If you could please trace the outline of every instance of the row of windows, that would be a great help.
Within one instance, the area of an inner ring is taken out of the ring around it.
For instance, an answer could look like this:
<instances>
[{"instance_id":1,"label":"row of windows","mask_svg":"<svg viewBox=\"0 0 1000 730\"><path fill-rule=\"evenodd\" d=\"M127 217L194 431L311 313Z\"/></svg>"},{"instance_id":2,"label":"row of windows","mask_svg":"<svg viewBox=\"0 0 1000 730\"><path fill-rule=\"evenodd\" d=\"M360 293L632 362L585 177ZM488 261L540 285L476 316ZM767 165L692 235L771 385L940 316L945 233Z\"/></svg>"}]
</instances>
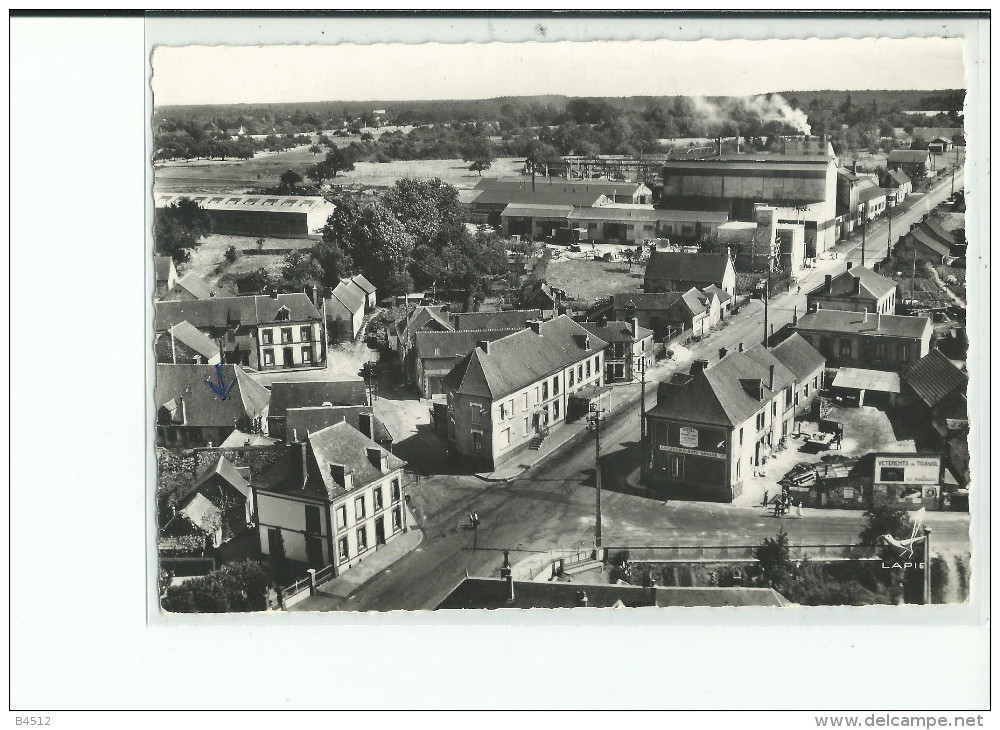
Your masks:
<instances>
[{"instance_id":1,"label":"row of windows","mask_svg":"<svg viewBox=\"0 0 1000 730\"><path fill-rule=\"evenodd\" d=\"M263 349L263 365L274 365L275 361L275 354L273 349ZM312 347L301 347L301 363L312 363ZM292 364L292 348L285 348L286 355L284 364L288 365Z\"/></svg>"},{"instance_id":2,"label":"row of windows","mask_svg":"<svg viewBox=\"0 0 1000 730\"><path fill-rule=\"evenodd\" d=\"M338 560L341 564L351 559L349 540L347 536L339 537L337 542ZM356 536L357 554L359 555L367 551L369 547L368 542L368 537L367 526L363 526L357 529ZM392 509L392 533L394 534L402 529L402 515L400 506Z\"/></svg>"},{"instance_id":3,"label":"row of windows","mask_svg":"<svg viewBox=\"0 0 1000 730\"><path fill-rule=\"evenodd\" d=\"M294 342L293 335L293 327L284 327L280 329L280 343L287 344ZM309 326L303 326L299 328L299 341L304 342L308 342L312 341L312 328ZM271 329L262 329L261 334L262 344L274 344L274 331Z\"/></svg>"},{"instance_id":4,"label":"row of windows","mask_svg":"<svg viewBox=\"0 0 1000 730\"><path fill-rule=\"evenodd\" d=\"M584 379L600 372L600 356L595 356L592 361L589 359L568 370L568 387L573 387L578 379L582 382ZM551 380L551 392L548 378L535 388L535 403L537 404L549 399L550 395L554 396L560 394L560 376L556 375ZM515 399L511 398L500 404L499 419L501 421L514 417L515 407ZM473 425L479 425L481 421L482 406L477 403L471 403ZM526 392L521 395L522 401L522 410L529 410L529 394Z\"/></svg>"},{"instance_id":5,"label":"row of windows","mask_svg":"<svg viewBox=\"0 0 1000 730\"><path fill-rule=\"evenodd\" d=\"M355 521L361 521L367 517L367 502L364 494L355 498ZM335 509L336 523L336 529L339 531L347 527L347 505L340 505ZM382 486L374 488L372 493L373 513L377 513L383 509L384 505ZM401 498L401 490L399 478L391 480L391 504L397 504Z\"/></svg>"}]
</instances>

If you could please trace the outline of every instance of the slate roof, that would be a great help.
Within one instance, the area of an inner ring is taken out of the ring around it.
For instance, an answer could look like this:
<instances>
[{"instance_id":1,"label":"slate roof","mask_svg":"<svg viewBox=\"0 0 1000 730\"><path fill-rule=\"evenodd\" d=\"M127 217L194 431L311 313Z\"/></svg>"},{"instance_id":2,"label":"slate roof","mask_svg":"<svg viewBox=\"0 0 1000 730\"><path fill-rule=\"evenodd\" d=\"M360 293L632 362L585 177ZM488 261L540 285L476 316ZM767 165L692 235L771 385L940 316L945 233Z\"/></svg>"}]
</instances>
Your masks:
<instances>
[{"instance_id":1,"label":"slate roof","mask_svg":"<svg viewBox=\"0 0 1000 730\"><path fill-rule=\"evenodd\" d=\"M302 438L340 422L345 422L361 432L360 417L362 413L373 414L374 440L381 445L390 444L393 440L392 434L380 419L374 416L372 409L366 406L354 406L322 406L291 408L287 410L285 429L287 443L291 443L294 437Z\"/></svg>"},{"instance_id":2,"label":"slate roof","mask_svg":"<svg viewBox=\"0 0 1000 730\"><path fill-rule=\"evenodd\" d=\"M912 183L912 180L902 169L888 170L888 176L897 183L897 187L900 187L908 183Z\"/></svg>"},{"instance_id":3,"label":"slate roof","mask_svg":"<svg viewBox=\"0 0 1000 730\"><path fill-rule=\"evenodd\" d=\"M927 406L933 409L940 403L956 393L964 393L967 387L968 377L943 354L938 350L932 350L902 374L902 379Z\"/></svg>"},{"instance_id":4,"label":"slate roof","mask_svg":"<svg viewBox=\"0 0 1000 730\"><path fill-rule=\"evenodd\" d=\"M691 376L676 377L671 383L660 384L657 405L648 411L648 415L733 427L738 426L766 406L775 395L795 383L795 375L774 354L758 345L743 352L731 352L712 366ZM771 365L775 367L773 388L769 388ZM751 392L761 392L764 396L759 400Z\"/></svg>"},{"instance_id":5,"label":"slate roof","mask_svg":"<svg viewBox=\"0 0 1000 730\"><path fill-rule=\"evenodd\" d=\"M825 281L809 292L809 296L816 295L846 299L879 299L895 291L897 285L895 281L878 273L867 267L858 265L842 272L831 279L831 292L826 294L826 285ZM861 295L854 295L855 279L861 279Z\"/></svg>"},{"instance_id":6,"label":"slate roof","mask_svg":"<svg viewBox=\"0 0 1000 730\"><path fill-rule=\"evenodd\" d=\"M340 301L350 312L355 313L363 311L365 304L365 293L355 284L348 279L344 279L333 290L332 297Z\"/></svg>"},{"instance_id":7,"label":"slate roof","mask_svg":"<svg viewBox=\"0 0 1000 730\"><path fill-rule=\"evenodd\" d=\"M860 204L883 197L886 197L886 191L879 187L874 185L871 187L862 188L859 192L858 199Z\"/></svg>"},{"instance_id":8,"label":"slate roof","mask_svg":"<svg viewBox=\"0 0 1000 730\"><path fill-rule=\"evenodd\" d=\"M653 588L629 585L591 584L567 582L513 581L514 601L508 601L509 590L503 578L466 578L437 606L437 610L458 609L536 609L576 608L579 593L585 592L589 608L640 607L762 606L781 607L794 605L772 588L715 587L671 587L657 586Z\"/></svg>"},{"instance_id":9,"label":"slate roof","mask_svg":"<svg viewBox=\"0 0 1000 730\"><path fill-rule=\"evenodd\" d=\"M204 357L208 359L220 354L218 343L185 320L171 327L168 331L175 339Z\"/></svg>"},{"instance_id":10,"label":"slate roof","mask_svg":"<svg viewBox=\"0 0 1000 730\"><path fill-rule=\"evenodd\" d=\"M204 495L196 492L188 498L187 504L178 510L178 516L185 517L194 527L207 534L212 534L222 524L223 510Z\"/></svg>"},{"instance_id":11,"label":"slate roof","mask_svg":"<svg viewBox=\"0 0 1000 730\"><path fill-rule=\"evenodd\" d=\"M214 365L196 364L157 364L154 392L155 404L158 410L165 407L176 425L182 425L179 420L181 413L180 402L183 397L184 426L199 426L233 427L236 418L245 416L255 418L261 415L268 406L270 395L269 391L238 365L228 364L221 366L222 377L227 385L236 379L228 399L222 400L207 386L207 382L216 383L216 369Z\"/></svg>"},{"instance_id":12,"label":"slate roof","mask_svg":"<svg viewBox=\"0 0 1000 730\"><path fill-rule=\"evenodd\" d=\"M310 434L305 443L289 445L284 455L275 465L260 476L258 483L260 490L295 495L311 496L319 499L332 500L357 490L386 475L370 461L367 448L375 448L387 455L389 472L405 467L405 462L386 451L374 441L366 437L346 422L341 422ZM339 465L352 475L352 487L349 491L334 478L330 465ZM306 448L305 475L301 452L302 448Z\"/></svg>"},{"instance_id":13,"label":"slate roof","mask_svg":"<svg viewBox=\"0 0 1000 730\"><path fill-rule=\"evenodd\" d=\"M420 306L415 309L408 319L402 318L396 322L397 333L401 335L408 331L411 338L419 331L424 330L450 331L454 329L452 324L442 315L443 311L443 306Z\"/></svg>"},{"instance_id":14,"label":"slate roof","mask_svg":"<svg viewBox=\"0 0 1000 730\"><path fill-rule=\"evenodd\" d=\"M950 247L955 244L955 233L946 229L934 218L930 218L919 225L923 227Z\"/></svg>"},{"instance_id":15,"label":"slate roof","mask_svg":"<svg viewBox=\"0 0 1000 730\"><path fill-rule=\"evenodd\" d=\"M182 288L188 292L197 299L208 299L214 297L232 297L236 294L226 289L212 285L203 278L193 273L189 273L177 280L177 281L170 291L173 291L178 288Z\"/></svg>"},{"instance_id":16,"label":"slate roof","mask_svg":"<svg viewBox=\"0 0 1000 730\"><path fill-rule=\"evenodd\" d=\"M719 298L720 304L732 299L731 295L723 289L716 285L712 284L703 288L702 291L706 294L714 294Z\"/></svg>"},{"instance_id":17,"label":"slate roof","mask_svg":"<svg viewBox=\"0 0 1000 730\"><path fill-rule=\"evenodd\" d=\"M648 293L644 292L619 292L611 296L615 309L624 311L632 302L638 310L666 310L673 306L682 296L681 292Z\"/></svg>"},{"instance_id":18,"label":"slate roof","mask_svg":"<svg viewBox=\"0 0 1000 730\"><path fill-rule=\"evenodd\" d=\"M494 341L524 328L525 324L521 323L520 327L512 327L501 329L452 331L446 332L418 332L415 337L417 357L421 359L448 358L464 357L482 341Z\"/></svg>"},{"instance_id":19,"label":"slate roof","mask_svg":"<svg viewBox=\"0 0 1000 730\"><path fill-rule=\"evenodd\" d=\"M509 329L523 329L528 321L541 318L542 314L540 309L529 309L525 310L516 310L485 312L455 313L448 316L456 330L486 330Z\"/></svg>"},{"instance_id":20,"label":"slate roof","mask_svg":"<svg viewBox=\"0 0 1000 730\"><path fill-rule=\"evenodd\" d=\"M946 256L950 254L950 245L943 243L935 236L922 223L911 230L907 235L915 241L941 256Z\"/></svg>"},{"instance_id":21,"label":"slate roof","mask_svg":"<svg viewBox=\"0 0 1000 730\"><path fill-rule=\"evenodd\" d=\"M540 324L538 334L528 328L491 342L489 355L477 347L461 360L443 380L444 385L460 394L494 399L501 398L587 357L601 352L608 344L603 340L589 335L586 329L565 314ZM583 337L590 337L590 347L584 347Z\"/></svg>"},{"instance_id":22,"label":"slate roof","mask_svg":"<svg viewBox=\"0 0 1000 730\"><path fill-rule=\"evenodd\" d=\"M707 305L703 298L702 292L696 288L692 288L681 294L680 301L693 317L702 314L707 311Z\"/></svg>"},{"instance_id":23,"label":"slate roof","mask_svg":"<svg viewBox=\"0 0 1000 730\"><path fill-rule=\"evenodd\" d=\"M603 340L608 343L632 343L654 335L652 330L639 326L637 330L638 337L633 337L631 321L609 321L602 325L596 322L580 322L579 324L594 336Z\"/></svg>"},{"instance_id":24,"label":"slate roof","mask_svg":"<svg viewBox=\"0 0 1000 730\"><path fill-rule=\"evenodd\" d=\"M241 475L233 464L223 456L219 455L215 462L199 476L194 483L192 491L196 491L206 482L211 478L217 475L224 479L227 483L242 493L246 497L249 493L249 482Z\"/></svg>"},{"instance_id":25,"label":"slate roof","mask_svg":"<svg viewBox=\"0 0 1000 730\"><path fill-rule=\"evenodd\" d=\"M315 406L322 406L325 402L335 406L344 406L351 405L368 406L368 399L366 385L362 380L356 381L281 381L272 383L269 417L286 417L288 409Z\"/></svg>"},{"instance_id":26,"label":"slate roof","mask_svg":"<svg viewBox=\"0 0 1000 730\"><path fill-rule=\"evenodd\" d=\"M651 254L646 266L645 278L655 280L669 280L692 281L721 284L730 263L727 253L691 253L656 251Z\"/></svg>"},{"instance_id":27,"label":"slate roof","mask_svg":"<svg viewBox=\"0 0 1000 730\"><path fill-rule=\"evenodd\" d=\"M164 282L168 281L173 263L171 257L167 256L154 256L154 264L155 280L158 282Z\"/></svg>"},{"instance_id":28,"label":"slate roof","mask_svg":"<svg viewBox=\"0 0 1000 730\"><path fill-rule=\"evenodd\" d=\"M844 178L850 182L858 182L861 178L857 175L851 170L845 167L838 167L837 171L840 176Z\"/></svg>"},{"instance_id":29,"label":"slate roof","mask_svg":"<svg viewBox=\"0 0 1000 730\"><path fill-rule=\"evenodd\" d=\"M825 358L798 333L794 333L771 350L772 354L794 374L797 380L802 381L820 368L825 367Z\"/></svg>"},{"instance_id":30,"label":"slate roof","mask_svg":"<svg viewBox=\"0 0 1000 730\"><path fill-rule=\"evenodd\" d=\"M376 292L376 287L362 274L351 276L351 281L359 288L367 294L372 294Z\"/></svg>"},{"instance_id":31,"label":"slate roof","mask_svg":"<svg viewBox=\"0 0 1000 730\"><path fill-rule=\"evenodd\" d=\"M932 330L931 320L925 317L867 313L867 321L863 313L824 309L800 317L797 330L845 333L857 333L869 335L901 337L919 339Z\"/></svg>"},{"instance_id":32,"label":"slate roof","mask_svg":"<svg viewBox=\"0 0 1000 730\"><path fill-rule=\"evenodd\" d=\"M927 163L929 155L927 150L911 150L894 150L890 151L887 160L888 164L898 163L905 164Z\"/></svg>"},{"instance_id":33,"label":"slate roof","mask_svg":"<svg viewBox=\"0 0 1000 730\"><path fill-rule=\"evenodd\" d=\"M289 322L301 322L321 319L322 315L304 293L278 294L276 298L261 296L216 297L211 299L182 301L162 301L154 303L154 330L163 331L185 320L197 328L225 328L233 326L278 322L275 318L281 307L289 309Z\"/></svg>"}]
</instances>

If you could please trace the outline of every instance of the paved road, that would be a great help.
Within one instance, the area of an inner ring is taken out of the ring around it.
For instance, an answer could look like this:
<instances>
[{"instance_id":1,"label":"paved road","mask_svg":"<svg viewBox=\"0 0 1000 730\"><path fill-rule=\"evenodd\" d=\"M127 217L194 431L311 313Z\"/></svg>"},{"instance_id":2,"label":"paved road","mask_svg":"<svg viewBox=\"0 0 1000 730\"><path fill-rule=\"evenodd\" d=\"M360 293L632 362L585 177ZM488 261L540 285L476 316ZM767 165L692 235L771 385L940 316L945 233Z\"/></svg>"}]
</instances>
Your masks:
<instances>
[{"instance_id":1,"label":"paved road","mask_svg":"<svg viewBox=\"0 0 1000 730\"><path fill-rule=\"evenodd\" d=\"M511 548L515 559L533 551L593 546L595 499L592 437L574 442L509 484L488 484L467 475L442 475L427 479L411 489L412 507L426 538L420 547L354 593L341 607L348 610L433 609L465 575L496 575L504 548ZM793 543L853 543L864 521L859 511L806 510L804 520L774 519L758 508L698 502L664 501L627 493L621 481L637 467L638 408L631 408L614 413L604 425L602 473L604 487L602 503L604 544L660 545L667 544L749 544L775 534L779 526L787 530ZM763 337L763 304L754 300L727 326L699 345L698 356L718 357L718 348L760 341ZM776 330L791 320L795 305L804 313L805 293L829 271L840 270L847 260L861 262L858 247L833 261L824 261L802 279L802 293L793 292L771 300L769 318ZM927 521L934 531L934 551L955 552L968 550L969 515L934 512ZM950 193L950 178L925 195L913 196L905 208L896 212L893 223L894 238ZM868 228L866 259L871 262L868 246L885 245L887 224L882 220ZM470 510L478 511L482 524L477 534L465 527ZM655 370L654 378L665 380L676 368L666 367Z\"/></svg>"}]
</instances>

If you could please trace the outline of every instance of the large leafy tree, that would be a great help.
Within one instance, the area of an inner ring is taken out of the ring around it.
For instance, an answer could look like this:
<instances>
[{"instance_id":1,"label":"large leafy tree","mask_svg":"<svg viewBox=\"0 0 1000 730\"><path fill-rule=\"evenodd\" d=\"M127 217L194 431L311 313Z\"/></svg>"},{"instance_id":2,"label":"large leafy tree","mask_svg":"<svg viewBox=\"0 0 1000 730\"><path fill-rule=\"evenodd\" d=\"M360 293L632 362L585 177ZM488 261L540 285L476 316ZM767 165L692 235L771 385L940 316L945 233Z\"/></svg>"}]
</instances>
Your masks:
<instances>
[{"instance_id":1,"label":"large leafy tree","mask_svg":"<svg viewBox=\"0 0 1000 730\"><path fill-rule=\"evenodd\" d=\"M432 245L438 248L456 239L459 231L464 229L461 218L461 209L457 189L437 179L427 180L403 179L398 181L382 195L382 202L413 236L415 246Z\"/></svg>"},{"instance_id":2,"label":"large leafy tree","mask_svg":"<svg viewBox=\"0 0 1000 730\"><path fill-rule=\"evenodd\" d=\"M296 250L286 255L282 270L282 281L285 288L290 291L301 291L308 285L316 285L324 280L324 270L308 251Z\"/></svg>"},{"instance_id":3,"label":"large leafy tree","mask_svg":"<svg viewBox=\"0 0 1000 730\"><path fill-rule=\"evenodd\" d=\"M211 233L212 225L209 215L194 200L182 198L166 208L160 209L156 212L154 224L154 239L157 251L173 258L176 263L182 263L190 260L190 251L205 237Z\"/></svg>"},{"instance_id":4,"label":"large leafy tree","mask_svg":"<svg viewBox=\"0 0 1000 730\"><path fill-rule=\"evenodd\" d=\"M912 533L912 523L906 511L898 509L885 505L879 505L865 512L866 523L859 535L861 545L868 547L880 546L883 542L882 537L886 535L891 535L897 539L909 539Z\"/></svg>"},{"instance_id":5,"label":"large leafy tree","mask_svg":"<svg viewBox=\"0 0 1000 730\"><path fill-rule=\"evenodd\" d=\"M787 533L782 529L775 538L767 538L759 545L753 548L753 557L757 560L766 582L772 587L780 591L786 586L793 576L795 567L794 562L791 560Z\"/></svg>"},{"instance_id":6,"label":"large leafy tree","mask_svg":"<svg viewBox=\"0 0 1000 730\"><path fill-rule=\"evenodd\" d=\"M349 150L335 147L328 152L323 160L309 168L306 175L319 185L329 179L335 179L339 173L353 171L355 162L354 154Z\"/></svg>"}]
</instances>

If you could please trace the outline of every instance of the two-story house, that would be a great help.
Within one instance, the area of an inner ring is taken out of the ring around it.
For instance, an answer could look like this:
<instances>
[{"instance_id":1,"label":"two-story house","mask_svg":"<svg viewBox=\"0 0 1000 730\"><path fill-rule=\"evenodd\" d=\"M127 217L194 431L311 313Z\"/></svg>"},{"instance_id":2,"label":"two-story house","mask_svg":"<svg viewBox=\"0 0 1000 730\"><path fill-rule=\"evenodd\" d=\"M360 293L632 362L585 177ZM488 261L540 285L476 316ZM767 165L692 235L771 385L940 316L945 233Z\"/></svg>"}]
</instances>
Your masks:
<instances>
[{"instance_id":1,"label":"two-story house","mask_svg":"<svg viewBox=\"0 0 1000 730\"><path fill-rule=\"evenodd\" d=\"M827 359L827 366L894 371L905 370L929 353L933 329L930 318L887 314L819 309L800 318L794 329Z\"/></svg>"},{"instance_id":2,"label":"two-story house","mask_svg":"<svg viewBox=\"0 0 1000 730\"><path fill-rule=\"evenodd\" d=\"M807 311L823 309L890 314L895 314L896 304L897 283L893 279L883 276L864 266L853 266L848 262L846 271L834 276L829 274L825 276L825 282L807 293Z\"/></svg>"},{"instance_id":3,"label":"two-story house","mask_svg":"<svg viewBox=\"0 0 1000 730\"><path fill-rule=\"evenodd\" d=\"M545 322L533 321L528 328L491 342L483 341L457 364L442 381L447 395L447 438L454 453L475 463L493 468L526 449L535 441L565 422L569 395L583 388L603 385L605 341L592 335L582 326L564 315Z\"/></svg>"},{"instance_id":4,"label":"two-story house","mask_svg":"<svg viewBox=\"0 0 1000 730\"><path fill-rule=\"evenodd\" d=\"M653 330L640 326L637 317L627 321L615 321L581 322L580 325L595 337L609 343L605 349L605 382L629 382L639 379L641 371L650 369L654 363L653 344Z\"/></svg>"},{"instance_id":5,"label":"two-story house","mask_svg":"<svg viewBox=\"0 0 1000 730\"><path fill-rule=\"evenodd\" d=\"M282 439L286 437L288 412L295 408L357 406L366 407L370 406L368 390L364 381L278 381L273 383L270 390L270 404L268 416L268 433L275 438Z\"/></svg>"},{"instance_id":6,"label":"two-story house","mask_svg":"<svg viewBox=\"0 0 1000 730\"><path fill-rule=\"evenodd\" d=\"M261 552L273 559L296 561L317 569L333 565L335 575L339 575L394 539L407 528L402 486L404 462L346 423L340 422L289 445L283 458L253 484L254 512L259 528Z\"/></svg>"},{"instance_id":7,"label":"two-story house","mask_svg":"<svg viewBox=\"0 0 1000 730\"><path fill-rule=\"evenodd\" d=\"M659 386L656 405L645 413L650 446L647 482L652 487L660 489L678 489L707 500L729 502L741 495L744 481L751 476L755 466L762 465L785 437L792 433L795 413L796 375L783 361L788 355L787 351L768 350L758 345L749 349L730 352L710 368L705 360L694 362L689 374L676 374L672 380Z\"/></svg>"},{"instance_id":8,"label":"two-story house","mask_svg":"<svg viewBox=\"0 0 1000 730\"><path fill-rule=\"evenodd\" d=\"M305 293L280 294L272 292L269 296L217 297L199 300L160 301L154 304L154 331L163 333L184 320L214 340L222 339L226 362L238 364L260 370L277 370L324 366L327 356L324 320L322 315Z\"/></svg>"}]
</instances>

